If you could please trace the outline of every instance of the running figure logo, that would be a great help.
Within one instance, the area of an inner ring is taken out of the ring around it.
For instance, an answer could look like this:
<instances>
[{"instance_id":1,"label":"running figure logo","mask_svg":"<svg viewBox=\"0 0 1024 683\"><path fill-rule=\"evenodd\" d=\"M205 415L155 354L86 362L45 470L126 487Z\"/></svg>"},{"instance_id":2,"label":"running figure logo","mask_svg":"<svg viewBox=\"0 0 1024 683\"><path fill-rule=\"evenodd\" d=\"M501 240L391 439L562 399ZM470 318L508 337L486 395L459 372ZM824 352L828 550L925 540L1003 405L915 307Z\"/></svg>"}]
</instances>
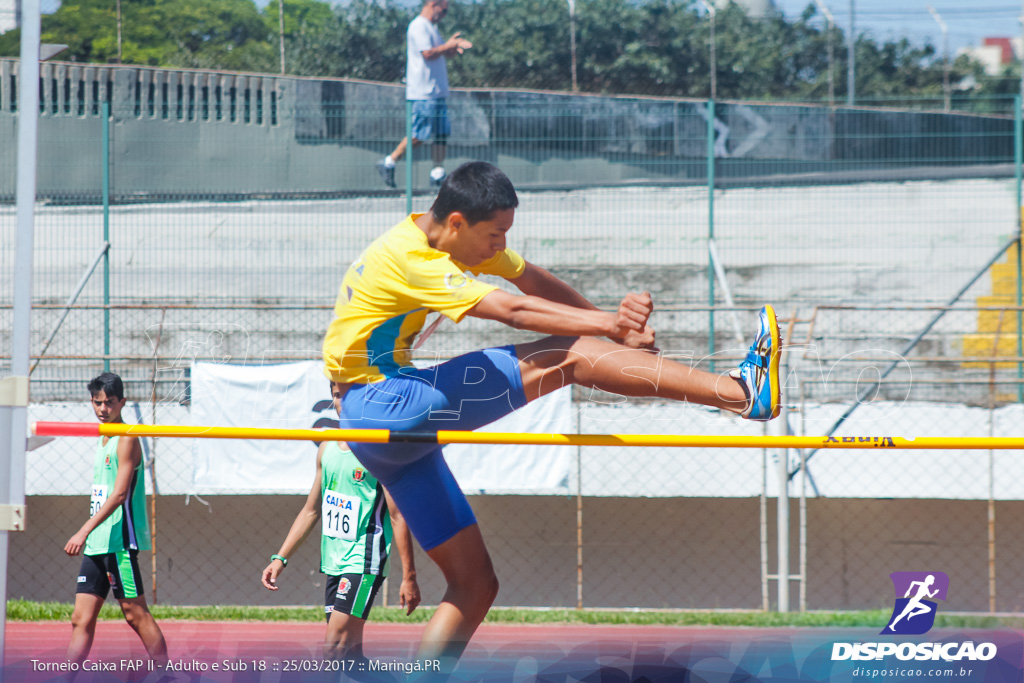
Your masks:
<instances>
[{"instance_id":1,"label":"running figure logo","mask_svg":"<svg viewBox=\"0 0 1024 683\"><path fill-rule=\"evenodd\" d=\"M930 599L946 600L949 584L949 576L942 572L895 572L890 575L893 582L896 596L895 604L891 619L880 634L920 635L930 630L934 624L938 604Z\"/></svg>"}]
</instances>

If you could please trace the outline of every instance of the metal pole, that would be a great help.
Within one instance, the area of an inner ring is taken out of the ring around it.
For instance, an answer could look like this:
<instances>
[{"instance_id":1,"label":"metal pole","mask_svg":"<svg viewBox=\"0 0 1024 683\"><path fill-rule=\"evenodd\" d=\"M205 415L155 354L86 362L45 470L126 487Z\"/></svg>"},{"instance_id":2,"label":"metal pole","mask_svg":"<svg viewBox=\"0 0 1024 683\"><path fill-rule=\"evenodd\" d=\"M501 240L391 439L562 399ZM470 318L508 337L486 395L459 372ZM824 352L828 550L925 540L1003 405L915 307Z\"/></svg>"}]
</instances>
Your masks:
<instances>
[{"instance_id":1,"label":"metal pole","mask_svg":"<svg viewBox=\"0 0 1024 683\"><path fill-rule=\"evenodd\" d=\"M711 262L718 281L721 285L727 309L728 309L733 328L734 338L741 349L745 346L746 340L740 326L739 320L736 314L736 309L721 261L717 253L714 239L709 239L708 245Z\"/></svg>"},{"instance_id":2,"label":"metal pole","mask_svg":"<svg viewBox=\"0 0 1024 683\"><path fill-rule=\"evenodd\" d=\"M575 15L575 0L568 0L570 24L570 40L571 62L571 84L573 93L578 91L577 70L576 36Z\"/></svg>"},{"instance_id":3,"label":"metal pole","mask_svg":"<svg viewBox=\"0 0 1024 683\"><path fill-rule=\"evenodd\" d=\"M827 22L828 75L829 103L830 107L834 107L834 17L822 0L814 0L815 3L825 17Z\"/></svg>"},{"instance_id":4,"label":"metal pole","mask_svg":"<svg viewBox=\"0 0 1024 683\"><path fill-rule=\"evenodd\" d=\"M709 365L709 370L714 373L715 333L715 278L713 258L711 248L714 238L714 200L715 178L715 102L712 98L707 104L707 155L706 159L708 183L708 238L709 248L708 281L709 323L708 351L710 360Z\"/></svg>"},{"instance_id":5,"label":"metal pole","mask_svg":"<svg viewBox=\"0 0 1024 683\"><path fill-rule=\"evenodd\" d=\"M577 610L583 610L583 511L582 488L582 447L578 445L576 456L577 480L577 513L576 517L577 535L577 583L576 588ZM576 427L578 434L581 430L581 409L577 406L577 423Z\"/></svg>"},{"instance_id":6,"label":"metal pole","mask_svg":"<svg viewBox=\"0 0 1024 683\"><path fill-rule=\"evenodd\" d=\"M847 70L847 104L852 107L855 103L855 44L856 40L855 33L855 0L850 0L849 34L847 38L848 61Z\"/></svg>"},{"instance_id":7,"label":"metal pole","mask_svg":"<svg viewBox=\"0 0 1024 683\"><path fill-rule=\"evenodd\" d=\"M711 13L710 36L710 49L711 71L711 99L717 99L717 70L716 47L716 16L713 7Z\"/></svg>"},{"instance_id":8,"label":"metal pole","mask_svg":"<svg viewBox=\"0 0 1024 683\"><path fill-rule=\"evenodd\" d=\"M104 250L103 259L103 300L104 310L103 314L104 346L104 372L110 372L110 269L109 248L110 236L109 232L110 212L110 103L105 100L102 106L102 163L103 241L109 246Z\"/></svg>"},{"instance_id":9,"label":"metal pole","mask_svg":"<svg viewBox=\"0 0 1024 683\"><path fill-rule=\"evenodd\" d=\"M39 0L25 0L22 9L19 85L16 199L17 215L14 269L11 347L11 375L2 380L2 388L15 390L0 393L0 504L24 506L25 456L27 441L28 374L30 357L34 207L36 188L39 94L40 6ZM6 627L8 587L9 531L0 529L0 595L3 599L0 616L0 680L4 679L3 668L6 651Z\"/></svg>"},{"instance_id":10,"label":"metal pole","mask_svg":"<svg viewBox=\"0 0 1024 683\"><path fill-rule=\"evenodd\" d=\"M789 546L789 516L788 471L788 450L779 448L775 453L777 461L776 465L778 490L777 495L777 590L778 601L777 611L781 613L788 612L790 604L789 593ZM786 431L784 418L771 421L768 426L769 432L777 433Z\"/></svg>"},{"instance_id":11,"label":"metal pole","mask_svg":"<svg viewBox=\"0 0 1024 683\"><path fill-rule=\"evenodd\" d=\"M762 488L759 503L760 537L762 597L762 610L767 612L770 608L768 581L769 581L768 564L767 510L767 466L768 452L766 448L762 452Z\"/></svg>"},{"instance_id":12,"label":"metal pole","mask_svg":"<svg viewBox=\"0 0 1024 683\"><path fill-rule=\"evenodd\" d=\"M988 454L988 500L987 509L988 563L989 611L994 614L996 607L995 518L994 481L994 451L990 450ZM994 418L996 395L996 363L994 359L989 365L989 390L988 417L989 437L994 437ZM992 350L993 360L998 354L998 348L1004 320L1004 312L1000 310Z\"/></svg>"},{"instance_id":13,"label":"metal pole","mask_svg":"<svg viewBox=\"0 0 1024 683\"><path fill-rule=\"evenodd\" d=\"M927 10L938 24L942 33L943 54L944 66L943 80L944 106L945 111L951 110L951 97L949 77L950 64L949 62L948 39L948 27L940 15L931 5L927 5Z\"/></svg>"},{"instance_id":14,"label":"metal pole","mask_svg":"<svg viewBox=\"0 0 1024 683\"><path fill-rule=\"evenodd\" d=\"M1017 314L1017 349L1018 357L1024 357L1024 311L1020 308L1024 299L1024 275L1022 271L1022 248L1024 241L1024 205L1022 197L1022 184L1024 184L1024 120L1022 120L1022 104L1024 104L1024 96L1016 95L1014 103L1014 138L1015 160L1016 208L1016 218L1018 222L1018 233L1016 239L1016 268L1017 280L1016 303L1018 307ZM1018 403L1024 403L1024 363L1018 362L1017 369L1018 382L1017 387L1017 393Z\"/></svg>"},{"instance_id":15,"label":"metal pole","mask_svg":"<svg viewBox=\"0 0 1024 683\"><path fill-rule=\"evenodd\" d=\"M44 356L75 302L102 258L105 256L109 249L109 243L105 242L98 253L91 265L83 275L74 291L69 298L64 307L58 320L39 353L35 363L33 363L30 370L30 374L34 371Z\"/></svg>"},{"instance_id":16,"label":"metal pole","mask_svg":"<svg viewBox=\"0 0 1024 683\"><path fill-rule=\"evenodd\" d=\"M117 60L118 64L122 64L122 23L121 4L121 0L117 0L116 6L117 20Z\"/></svg>"},{"instance_id":17,"label":"metal pole","mask_svg":"<svg viewBox=\"0 0 1024 683\"><path fill-rule=\"evenodd\" d=\"M776 452L778 483L777 533L778 547L778 611L783 613L790 611L790 553L790 533L789 464L788 449L781 448ZM768 425L769 431L784 436L789 436L791 432L788 415L788 406L783 402L780 406L780 416ZM788 350L782 348L780 363L780 373L784 378L789 376ZM792 339L796 315L794 311L789 324L785 338Z\"/></svg>"},{"instance_id":18,"label":"metal pole","mask_svg":"<svg viewBox=\"0 0 1024 683\"><path fill-rule=\"evenodd\" d=\"M710 22L710 97L713 101L717 96L717 75L716 52L716 41L715 26L716 12L715 7L706 0L701 0L709 15Z\"/></svg>"},{"instance_id":19,"label":"metal pole","mask_svg":"<svg viewBox=\"0 0 1024 683\"><path fill-rule=\"evenodd\" d=\"M406 99L405 116L406 140L406 171L405 175L406 183L406 214L412 214L413 174L413 164L415 153L415 148L412 142L412 102Z\"/></svg>"},{"instance_id":20,"label":"metal pole","mask_svg":"<svg viewBox=\"0 0 1024 683\"><path fill-rule=\"evenodd\" d=\"M806 449L800 449L801 472L800 509L799 520L800 528L799 545L800 581L799 608L800 612L807 612L807 555L808 527L807 504L807 485L808 475L806 469ZM798 376L794 375L798 388L800 403L801 436L806 436L806 404L803 385Z\"/></svg>"},{"instance_id":21,"label":"metal pole","mask_svg":"<svg viewBox=\"0 0 1024 683\"><path fill-rule=\"evenodd\" d=\"M278 0L279 18L279 41L280 63L280 72L283 76L285 73L285 48L284 25L284 0Z\"/></svg>"}]
</instances>

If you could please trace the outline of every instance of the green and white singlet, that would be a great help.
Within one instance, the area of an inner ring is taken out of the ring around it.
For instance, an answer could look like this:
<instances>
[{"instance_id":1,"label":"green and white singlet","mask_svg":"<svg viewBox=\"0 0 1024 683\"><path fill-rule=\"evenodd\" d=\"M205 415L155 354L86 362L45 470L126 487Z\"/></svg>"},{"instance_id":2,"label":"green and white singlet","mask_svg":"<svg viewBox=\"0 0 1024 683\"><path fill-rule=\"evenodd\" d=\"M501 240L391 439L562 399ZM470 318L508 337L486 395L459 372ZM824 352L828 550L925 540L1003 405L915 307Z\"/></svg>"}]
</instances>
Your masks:
<instances>
[{"instance_id":1,"label":"green and white singlet","mask_svg":"<svg viewBox=\"0 0 1024 683\"><path fill-rule=\"evenodd\" d=\"M144 475L141 461L133 472L126 500L89 534L83 553L87 555L98 555L130 550L150 550L150 538L146 507ZM94 462L92 490L90 504L90 515L95 515L113 491L119 464L117 449L120 436L109 437L105 445L101 436L98 443Z\"/></svg>"},{"instance_id":2,"label":"green and white singlet","mask_svg":"<svg viewBox=\"0 0 1024 683\"><path fill-rule=\"evenodd\" d=\"M322 528L321 541L321 571L328 575L356 574L387 575L388 561L392 539L392 528L383 488L349 450L340 448L339 442L329 442L321 457Z\"/></svg>"}]
</instances>

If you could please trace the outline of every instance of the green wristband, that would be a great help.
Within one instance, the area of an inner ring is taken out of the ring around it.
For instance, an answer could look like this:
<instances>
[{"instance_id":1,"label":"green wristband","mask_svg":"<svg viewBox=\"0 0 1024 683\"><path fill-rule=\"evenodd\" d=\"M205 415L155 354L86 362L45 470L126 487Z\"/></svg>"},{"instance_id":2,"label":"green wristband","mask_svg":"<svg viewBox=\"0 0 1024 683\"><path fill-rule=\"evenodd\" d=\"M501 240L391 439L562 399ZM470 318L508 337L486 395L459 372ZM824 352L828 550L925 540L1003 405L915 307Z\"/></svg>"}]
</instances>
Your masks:
<instances>
[{"instance_id":1,"label":"green wristband","mask_svg":"<svg viewBox=\"0 0 1024 683\"><path fill-rule=\"evenodd\" d=\"M288 559L278 554L274 554L270 557L271 561L276 560L280 560L285 568L288 563Z\"/></svg>"}]
</instances>

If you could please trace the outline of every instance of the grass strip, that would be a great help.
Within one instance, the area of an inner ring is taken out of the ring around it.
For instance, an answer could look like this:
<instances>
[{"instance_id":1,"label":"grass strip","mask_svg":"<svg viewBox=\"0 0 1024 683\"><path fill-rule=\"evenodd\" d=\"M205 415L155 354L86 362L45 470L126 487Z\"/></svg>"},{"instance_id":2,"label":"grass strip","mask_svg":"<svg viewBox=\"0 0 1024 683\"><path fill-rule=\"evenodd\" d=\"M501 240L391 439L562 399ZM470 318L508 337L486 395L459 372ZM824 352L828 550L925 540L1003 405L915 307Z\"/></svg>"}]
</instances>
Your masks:
<instances>
[{"instance_id":1,"label":"grass strip","mask_svg":"<svg viewBox=\"0 0 1024 683\"><path fill-rule=\"evenodd\" d=\"M486 619L488 623L698 626L747 627L806 627L839 628L857 627L880 628L890 617L890 610L875 610L840 612L800 612L679 611L541 609L496 608L491 610ZM323 607L183 606L154 605L151 610L157 620L291 622L323 622ZM9 621L70 621L73 603L8 600L7 617ZM956 628L1024 628L1024 618L983 615L945 615L939 612L935 627ZM433 615L433 608L420 608L408 617L400 607L377 608L372 611L371 621L389 623L424 623ZM108 602L101 610L100 619L121 620L122 616L118 605Z\"/></svg>"}]
</instances>

